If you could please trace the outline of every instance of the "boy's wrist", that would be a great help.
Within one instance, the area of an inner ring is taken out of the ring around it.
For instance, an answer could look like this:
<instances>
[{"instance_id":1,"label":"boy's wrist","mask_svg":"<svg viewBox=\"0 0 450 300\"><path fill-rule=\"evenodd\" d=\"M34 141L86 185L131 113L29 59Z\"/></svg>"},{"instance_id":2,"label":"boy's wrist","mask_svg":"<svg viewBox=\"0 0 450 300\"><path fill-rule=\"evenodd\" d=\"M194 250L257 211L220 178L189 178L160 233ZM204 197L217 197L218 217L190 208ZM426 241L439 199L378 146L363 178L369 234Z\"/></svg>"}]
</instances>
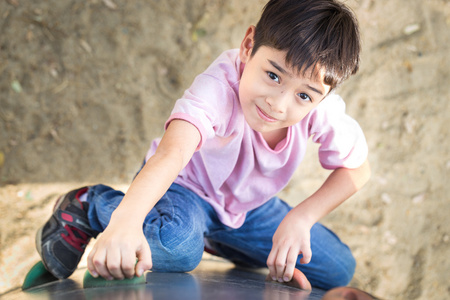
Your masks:
<instances>
[{"instance_id":1,"label":"boy's wrist","mask_svg":"<svg viewBox=\"0 0 450 300\"><path fill-rule=\"evenodd\" d=\"M301 204L300 204L293 208L289 214L292 214L296 222L300 222L305 226L309 228L311 228L318 220L310 213L308 209L301 208Z\"/></svg>"},{"instance_id":2,"label":"boy's wrist","mask_svg":"<svg viewBox=\"0 0 450 300\"><path fill-rule=\"evenodd\" d=\"M110 220L110 224L117 224L120 226L124 226L131 227L135 226L142 227L143 221L144 223L145 216L141 217L140 218L139 214L134 211L125 210L121 210L119 206L112 214Z\"/></svg>"}]
</instances>

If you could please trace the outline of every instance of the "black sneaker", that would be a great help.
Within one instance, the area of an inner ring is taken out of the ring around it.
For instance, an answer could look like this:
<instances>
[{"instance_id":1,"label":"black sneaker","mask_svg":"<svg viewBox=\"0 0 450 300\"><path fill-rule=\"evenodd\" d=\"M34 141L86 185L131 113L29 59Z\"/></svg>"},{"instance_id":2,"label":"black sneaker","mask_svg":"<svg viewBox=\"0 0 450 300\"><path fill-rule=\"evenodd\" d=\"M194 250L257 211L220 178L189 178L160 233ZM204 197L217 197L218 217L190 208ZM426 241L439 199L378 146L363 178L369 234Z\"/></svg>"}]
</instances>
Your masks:
<instances>
[{"instance_id":1,"label":"black sneaker","mask_svg":"<svg viewBox=\"0 0 450 300\"><path fill-rule=\"evenodd\" d=\"M47 270L56 277L62 279L69 277L75 270L84 252L87 245L92 237L96 237L99 233L91 228L87 216L87 212L89 203L80 201L79 196L86 192L88 188L84 187L69 192L58 199L55 205L53 214L47 222L38 231L36 235L36 247L42 259L42 261Z\"/></svg>"}]
</instances>

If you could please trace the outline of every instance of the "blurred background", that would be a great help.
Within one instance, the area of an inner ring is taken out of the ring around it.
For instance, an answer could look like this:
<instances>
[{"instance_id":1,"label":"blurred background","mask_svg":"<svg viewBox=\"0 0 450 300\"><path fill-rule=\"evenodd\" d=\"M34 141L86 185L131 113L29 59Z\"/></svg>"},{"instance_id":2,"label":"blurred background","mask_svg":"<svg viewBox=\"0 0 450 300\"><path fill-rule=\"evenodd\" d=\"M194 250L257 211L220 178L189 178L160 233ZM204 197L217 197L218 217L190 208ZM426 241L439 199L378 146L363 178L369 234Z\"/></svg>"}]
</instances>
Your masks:
<instances>
[{"instance_id":1,"label":"blurred background","mask_svg":"<svg viewBox=\"0 0 450 300\"><path fill-rule=\"evenodd\" d=\"M239 46L248 26L256 23L266 0L128 0L54 0L40 1L6 0L0 3L0 294L20 285L27 271L39 259L33 243L35 232L47 219L58 195L82 184L106 183L125 190L139 167L152 139L163 134L163 126L176 100L191 83L222 51ZM360 22L363 43L362 64L359 72L337 90L347 103L347 112L359 122L366 134L370 150L369 158L373 172L371 180L363 189L324 219L323 223L335 231L353 250L358 266L351 285L388 299L442 299L450 297L450 227L449 140L450 0L347 0L347 4L354 10ZM317 145L312 144L305 160L281 197L295 205L317 189L329 173L318 164Z\"/></svg>"}]
</instances>

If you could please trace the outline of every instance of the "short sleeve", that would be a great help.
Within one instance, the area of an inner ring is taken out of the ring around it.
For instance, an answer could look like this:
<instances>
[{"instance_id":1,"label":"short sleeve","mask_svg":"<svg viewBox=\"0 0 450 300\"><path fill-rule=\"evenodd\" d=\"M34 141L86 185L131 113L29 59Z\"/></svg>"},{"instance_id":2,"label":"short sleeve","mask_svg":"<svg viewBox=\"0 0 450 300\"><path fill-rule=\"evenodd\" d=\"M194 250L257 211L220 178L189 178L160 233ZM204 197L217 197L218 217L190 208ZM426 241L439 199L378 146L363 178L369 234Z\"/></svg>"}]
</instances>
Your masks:
<instances>
[{"instance_id":1,"label":"short sleeve","mask_svg":"<svg viewBox=\"0 0 450 300\"><path fill-rule=\"evenodd\" d=\"M340 167L351 168L356 168L362 165L366 159L368 154L368 146L363 132L360 126L355 120L345 113L345 103L338 95L332 94L327 97L310 113L309 128L309 133L313 141L320 144L319 151L319 159L322 166L326 169L335 169Z\"/></svg>"},{"instance_id":2,"label":"short sleeve","mask_svg":"<svg viewBox=\"0 0 450 300\"><path fill-rule=\"evenodd\" d=\"M183 97L177 100L169 118L166 122L165 126L166 130L171 121L175 119L185 120L193 125L198 129L201 136L201 140L197 148L198 151L207 139L212 138L216 135L220 135L226 128L232 115L234 99L236 97L234 90L216 78L206 74L202 74L196 77L190 88L185 91Z\"/></svg>"}]
</instances>

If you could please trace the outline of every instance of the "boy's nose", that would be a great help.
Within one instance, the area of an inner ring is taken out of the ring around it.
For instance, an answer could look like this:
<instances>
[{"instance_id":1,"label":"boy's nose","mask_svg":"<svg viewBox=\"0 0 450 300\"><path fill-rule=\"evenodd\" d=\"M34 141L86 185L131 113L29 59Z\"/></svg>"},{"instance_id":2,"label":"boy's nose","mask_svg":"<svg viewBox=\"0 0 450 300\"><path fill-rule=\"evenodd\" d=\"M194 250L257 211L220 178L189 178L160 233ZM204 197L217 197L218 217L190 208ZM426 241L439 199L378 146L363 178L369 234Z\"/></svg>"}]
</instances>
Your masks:
<instances>
[{"instance_id":1,"label":"boy's nose","mask_svg":"<svg viewBox=\"0 0 450 300\"><path fill-rule=\"evenodd\" d=\"M282 94L279 95L275 97L276 96L268 97L266 98L266 102L269 106L273 112L278 113L283 113L286 111L287 107L288 100L287 99L287 95L282 93Z\"/></svg>"}]
</instances>

